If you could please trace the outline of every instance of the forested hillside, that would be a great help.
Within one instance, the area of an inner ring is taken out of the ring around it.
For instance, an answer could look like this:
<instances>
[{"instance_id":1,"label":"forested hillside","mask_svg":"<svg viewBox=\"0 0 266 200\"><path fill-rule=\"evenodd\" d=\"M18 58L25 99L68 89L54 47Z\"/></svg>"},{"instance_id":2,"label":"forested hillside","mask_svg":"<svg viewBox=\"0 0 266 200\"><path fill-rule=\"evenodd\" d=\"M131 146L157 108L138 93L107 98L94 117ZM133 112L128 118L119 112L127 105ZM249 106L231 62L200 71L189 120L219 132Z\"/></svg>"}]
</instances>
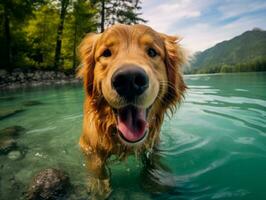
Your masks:
<instances>
[{"instance_id":1,"label":"forested hillside","mask_svg":"<svg viewBox=\"0 0 266 200\"><path fill-rule=\"evenodd\" d=\"M14 68L31 69L67 70L74 71L78 64L76 53L77 47L81 40L87 32L103 31L105 27L118 22L128 24L133 24L146 21L140 17L141 1L137 0L69 0L0 0L0 65L0 69L5 69L11 72Z\"/></svg>"},{"instance_id":2,"label":"forested hillside","mask_svg":"<svg viewBox=\"0 0 266 200\"><path fill-rule=\"evenodd\" d=\"M266 31L257 28L250 31L248 31L230 40L221 42L213 47L206 50L202 52L196 53L195 57L191 63L191 67L185 73L208 73L231 72L258 71L266 71Z\"/></svg>"}]
</instances>

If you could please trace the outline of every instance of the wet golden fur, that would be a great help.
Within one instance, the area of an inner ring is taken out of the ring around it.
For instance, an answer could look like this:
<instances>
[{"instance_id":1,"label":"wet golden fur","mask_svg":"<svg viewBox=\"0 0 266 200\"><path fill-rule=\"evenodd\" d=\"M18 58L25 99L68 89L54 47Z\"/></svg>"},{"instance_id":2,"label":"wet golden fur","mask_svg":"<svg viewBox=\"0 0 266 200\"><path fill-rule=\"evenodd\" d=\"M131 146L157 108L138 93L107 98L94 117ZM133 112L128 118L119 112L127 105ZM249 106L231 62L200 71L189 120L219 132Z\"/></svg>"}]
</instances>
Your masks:
<instances>
[{"instance_id":1,"label":"wet golden fur","mask_svg":"<svg viewBox=\"0 0 266 200\"><path fill-rule=\"evenodd\" d=\"M185 54L179 43L179 38L159 33L147 26L141 25L135 25L131 26L123 25L115 25L101 34L90 34L85 37L81 44L79 49L82 66L78 73L84 80L85 95L83 127L83 132L80 138L80 145L88 160L88 169L94 171L97 177L105 176L103 172L104 165L111 154L116 154L119 160L134 152L140 153L153 148L159 141L159 135L161 126L166 112L173 112L182 99L186 86L183 80L181 72L181 66L186 60ZM140 144L130 146L123 143L116 137L116 117L110 104L103 94L110 95L115 104L121 103L121 101L116 100L112 91L106 80L119 65L124 62L137 64L143 66L148 73L150 78L159 84L158 93L154 98L146 101L152 102L150 111L147 117L149 124L149 132L148 136L144 142ZM112 51L116 52L114 56L108 60L104 60L100 57L102 46L108 46L112 47ZM159 53L158 58L154 59L149 58L146 54L145 49L148 45L153 45ZM94 161L89 163L91 159Z\"/></svg>"}]
</instances>

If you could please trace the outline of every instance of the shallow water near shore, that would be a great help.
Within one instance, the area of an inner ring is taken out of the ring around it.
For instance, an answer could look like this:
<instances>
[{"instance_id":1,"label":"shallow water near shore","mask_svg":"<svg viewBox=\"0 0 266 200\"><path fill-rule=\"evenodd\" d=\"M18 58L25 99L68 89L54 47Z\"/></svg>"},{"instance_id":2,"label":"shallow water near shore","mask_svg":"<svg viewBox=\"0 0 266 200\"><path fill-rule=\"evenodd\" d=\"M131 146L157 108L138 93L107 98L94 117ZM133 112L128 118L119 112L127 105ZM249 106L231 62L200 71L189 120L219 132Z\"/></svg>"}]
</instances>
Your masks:
<instances>
[{"instance_id":1,"label":"shallow water near shore","mask_svg":"<svg viewBox=\"0 0 266 200\"><path fill-rule=\"evenodd\" d=\"M141 188L141 164L133 157L126 162L111 165L112 173L111 183L113 191L111 199L198 199L202 200L217 199L254 199L258 200L266 198L266 73L241 73L239 74L198 75L184 76L189 88L184 102L172 118L166 118L161 133L160 155L162 156L162 162L170 168L175 182L176 192L157 195L152 195ZM85 188L86 178L86 171L84 165L84 160L78 146L78 141L82 125L82 107L84 96L82 86L78 85L68 85L68 86L36 88L21 90L16 90L0 92L0 109L11 109L15 108L24 110L0 120L0 129L16 125L26 128L16 140L19 146L25 150L23 157L17 160L11 159L6 155L0 155L0 199L6 200L15 199L23 199L23 194L33 175L42 169L52 167L63 169L68 173L72 184L78 188ZM87 196L84 190L80 189L80 193L71 196L72 199L83 199ZM25 103L29 101L36 102L32 104Z\"/></svg>"}]
</instances>

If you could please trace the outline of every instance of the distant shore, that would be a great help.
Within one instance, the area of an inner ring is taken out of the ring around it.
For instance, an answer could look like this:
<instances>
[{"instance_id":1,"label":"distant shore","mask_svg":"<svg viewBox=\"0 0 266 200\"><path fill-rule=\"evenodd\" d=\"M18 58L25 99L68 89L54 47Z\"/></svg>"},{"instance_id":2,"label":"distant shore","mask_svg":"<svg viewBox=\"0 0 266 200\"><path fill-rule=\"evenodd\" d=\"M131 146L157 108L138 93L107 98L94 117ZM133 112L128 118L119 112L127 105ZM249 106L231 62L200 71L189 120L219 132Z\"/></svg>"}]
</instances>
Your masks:
<instances>
[{"instance_id":1,"label":"distant shore","mask_svg":"<svg viewBox=\"0 0 266 200\"><path fill-rule=\"evenodd\" d=\"M72 83L81 83L81 80L76 78L74 73L70 74L58 71L51 71L35 70L31 70L23 71L20 69L15 69L11 72L6 72L8 71L0 69L0 90L11 89L23 88L28 87L33 87L49 85L62 85Z\"/></svg>"}]
</instances>

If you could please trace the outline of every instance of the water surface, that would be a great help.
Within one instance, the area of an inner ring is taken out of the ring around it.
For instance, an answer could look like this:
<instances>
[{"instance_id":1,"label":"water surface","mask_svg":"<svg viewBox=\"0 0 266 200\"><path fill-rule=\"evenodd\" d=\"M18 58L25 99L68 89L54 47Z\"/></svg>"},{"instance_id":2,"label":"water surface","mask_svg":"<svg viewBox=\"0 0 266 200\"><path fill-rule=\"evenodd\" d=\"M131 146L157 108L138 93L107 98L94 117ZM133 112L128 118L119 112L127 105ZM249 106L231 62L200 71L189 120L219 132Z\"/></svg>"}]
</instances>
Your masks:
<instances>
[{"instance_id":1,"label":"water surface","mask_svg":"<svg viewBox=\"0 0 266 200\"><path fill-rule=\"evenodd\" d=\"M175 181L177 193L167 193L156 196L143 191L140 185L140 177L141 165L134 157L123 163L118 163L112 166L112 173L113 199L211 199L266 199L266 77L266 73L242 73L240 74L201 75L186 76L185 80L189 87L185 101L176 114L170 119L165 120L161 133L161 155L164 163L170 167ZM70 176L71 182L79 188L84 188L86 173L83 157L78 146L78 141L82 124L82 104L84 95L81 86L48 87L19 90L0 93L0 109L21 108L25 110L0 121L0 129L16 125L22 126L26 129L17 140L19 145L26 149L24 159L12 160L5 155L0 155L0 199L20 199L33 175L41 169L48 167L63 168ZM29 101L41 101L43 104L32 106L24 106L24 102ZM81 189L80 195L72 196L73 199L80 199L85 196Z\"/></svg>"}]
</instances>

